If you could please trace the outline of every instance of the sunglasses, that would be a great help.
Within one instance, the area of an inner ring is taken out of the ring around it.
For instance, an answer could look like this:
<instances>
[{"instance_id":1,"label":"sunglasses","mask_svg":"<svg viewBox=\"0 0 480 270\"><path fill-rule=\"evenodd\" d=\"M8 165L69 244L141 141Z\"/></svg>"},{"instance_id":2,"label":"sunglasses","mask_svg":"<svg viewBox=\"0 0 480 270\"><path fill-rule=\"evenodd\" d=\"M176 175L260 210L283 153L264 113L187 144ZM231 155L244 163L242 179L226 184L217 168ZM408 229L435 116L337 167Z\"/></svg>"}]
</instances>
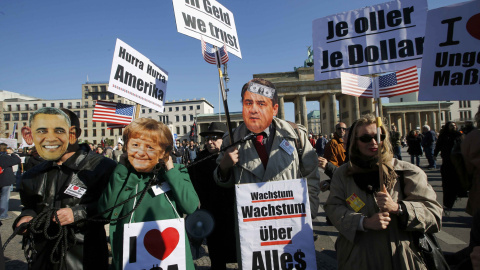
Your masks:
<instances>
[{"instance_id":1,"label":"sunglasses","mask_svg":"<svg viewBox=\"0 0 480 270\"><path fill-rule=\"evenodd\" d=\"M378 144L377 138L377 134L376 134L373 136L366 134L359 137L357 137L357 139L364 143L369 143L373 138ZM386 136L385 134L381 134L380 136L380 140L383 141L385 140Z\"/></svg>"},{"instance_id":2,"label":"sunglasses","mask_svg":"<svg viewBox=\"0 0 480 270\"><path fill-rule=\"evenodd\" d=\"M338 128L336 129L338 130L346 130L346 128L340 127Z\"/></svg>"},{"instance_id":3,"label":"sunglasses","mask_svg":"<svg viewBox=\"0 0 480 270\"><path fill-rule=\"evenodd\" d=\"M221 138L219 137L221 136L212 135L214 136L205 136L205 141L209 141L210 140L215 141Z\"/></svg>"}]
</instances>

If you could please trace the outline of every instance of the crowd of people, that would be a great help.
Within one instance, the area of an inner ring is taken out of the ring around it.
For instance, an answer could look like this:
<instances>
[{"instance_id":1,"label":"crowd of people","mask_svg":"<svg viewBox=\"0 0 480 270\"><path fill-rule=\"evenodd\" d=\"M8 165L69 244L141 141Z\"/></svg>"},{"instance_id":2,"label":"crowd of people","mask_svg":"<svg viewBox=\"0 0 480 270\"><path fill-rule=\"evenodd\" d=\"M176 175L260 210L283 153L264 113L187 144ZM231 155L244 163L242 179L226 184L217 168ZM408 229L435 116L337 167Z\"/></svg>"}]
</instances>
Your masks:
<instances>
[{"instance_id":1,"label":"crowd of people","mask_svg":"<svg viewBox=\"0 0 480 270\"><path fill-rule=\"evenodd\" d=\"M274 85L266 80L257 78L245 83L241 93L244 122L229 135L225 123L213 122L201 134L204 149L195 141L175 141L167 126L152 119L138 118L125 128L122 141L115 146L88 145L77 142L82 132L77 115L66 109L43 108L33 113L30 120L35 148L29 150L19 175L23 175L18 187L24 208L12 226L35 251L35 256L29 260L29 269L107 269L109 265L106 233L103 224L89 219L96 216L110 223L109 237L112 259L110 268L123 269L125 259L124 231L129 224L187 217L199 208L209 212L215 223L213 232L206 238L212 269L226 269L226 263L238 263L241 269L239 238L236 220L235 184L253 183L306 178L312 219L318 215L320 191L331 191L324 206L328 220L340 233L336 245L339 269L426 269L425 262L415 241L418 233L436 233L442 228L442 211L449 211L459 196L469 196L468 212L475 217L474 225L480 223L479 191L478 130L471 126L460 132L454 122L447 122L438 135L426 125L402 137L395 126L381 126L377 135L377 118L370 114L362 116L349 127L343 122L337 124L332 136L309 134L304 127L275 117L278 111L278 96ZM16 180L13 167L21 164L20 157L0 143L0 184L1 188L0 219L8 218L8 200L10 189ZM441 173L444 196L443 205L437 202L436 194L418 163L424 152L429 162L427 169L435 169L438 153L442 158ZM471 254L473 266L479 264L479 227L472 229L472 242L465 254ZM462 163L467 174L470 193L458 183L457 167ZM185 233L185 264L187 269L195 269L188 237ZM34 233L38 228L24 228L22 224L37 224L46 211L49 215L44 224L46 233ZM60 246L50 238L65 227L66 240ZM402 161L401 150L406 145L412 162ZM251 135L253 139L229 148L231 141L239 141ZM455 151L463 153L465 163L452 158ZM319 182L322 172L331 180ZM162 186L161 191L151 188L157 184ZM480 121L480 111L475 117Z\"/></svg>"}]
</instances>

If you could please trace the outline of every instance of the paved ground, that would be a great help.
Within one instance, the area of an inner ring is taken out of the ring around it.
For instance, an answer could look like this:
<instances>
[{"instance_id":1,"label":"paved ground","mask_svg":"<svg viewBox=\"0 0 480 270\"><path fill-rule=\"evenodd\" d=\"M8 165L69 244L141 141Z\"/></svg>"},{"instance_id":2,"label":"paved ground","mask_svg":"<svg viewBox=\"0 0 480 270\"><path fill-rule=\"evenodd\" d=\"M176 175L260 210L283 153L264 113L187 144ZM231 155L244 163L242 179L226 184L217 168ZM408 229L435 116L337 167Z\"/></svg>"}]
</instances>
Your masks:
<instances>
[{"instance_id":1,"label":"paved ground","mask_svg":"<svg viewBox=\"0 0 480 270\"><path fill-rule=\"evenodd\" d=\"M441 232L437 234L442 249L447 253L455 252L462 249L467 246L471 224L471 217L464 212L466 204L466 198L462 198L457 201L449 216L443 216L443 228ZM336 269L336 254L334 246L335 241L338 235L338 231L332 226L327 225L324 211L320 207L319 215L313 222L314 232L319 236L315 242L317 263L318 269L326 269L324 270ZM21 249L21 237L17 236L11 242L5 250L6 264L6 269L16 270L27 269L23 252ZM425 170L428 176L429 182L437 192L437 199L441 204L442 200L442 193L440 171L436 170L431 171ZM208 255L208 248L203 244L199 250L199 255L195 262L197 269L205 270L210 268L210 261ZM21 208L18 193L12 191L11 195L9 216L17 217ZM11 225L14 219L4 220L0 228L0 232L3 244L12 233ZM323 205L328 196L328 192L320 194L320 199ZM421 163L421 167L428 165L426 159L422 156ZM228 265L229 269L238 269L236 264ZM403 148L403 157L410 159ZM194 249L192 247L192 252L194 252L194 258L196 258Z\"/></svg>"}]
</instances>

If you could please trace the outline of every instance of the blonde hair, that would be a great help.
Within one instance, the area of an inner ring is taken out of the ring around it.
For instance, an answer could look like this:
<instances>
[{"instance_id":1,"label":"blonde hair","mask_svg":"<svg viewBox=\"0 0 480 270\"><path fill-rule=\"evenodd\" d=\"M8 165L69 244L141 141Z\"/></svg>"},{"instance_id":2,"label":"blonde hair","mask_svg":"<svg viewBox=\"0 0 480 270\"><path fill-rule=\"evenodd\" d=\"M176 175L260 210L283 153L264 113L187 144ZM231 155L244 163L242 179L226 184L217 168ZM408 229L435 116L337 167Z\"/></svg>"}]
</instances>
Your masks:
<instances>
[{"instance_id":1,"label":"blonde hair","mask_svg":"<svg viewBox=\"0 0 480 270\"><path fill-rule=\"evenodd\" d=\"M359 154L357 140L359 127L373 124L377 125L377 118L372 114L365 114L358 119L354 127L350 132L350 146L348 150L349 156L353 154ZM382 156L388 155L392 156L392 148L389 137L389 133L383 124L380 128L382 133L386 136L381 145L381 150Z\"/></svg>"},{"instance_id":2,"label":"blonde hair","mask_svg":"<svg viewBox=\"0 0 480 270\"><path fill-rule=\"evenodd\" d=\"M165 152L163 159L165 162L168 161L169 155L173 148L173 137L171 132L169 128L164 124L155 120L147 118L139 118L136 119L126 127L123 134L123 138L125 151L128 151L128 142L130 138L138 137L141 135L146 135L150 138L162 148Z\"/></svg>"}]
</instances>

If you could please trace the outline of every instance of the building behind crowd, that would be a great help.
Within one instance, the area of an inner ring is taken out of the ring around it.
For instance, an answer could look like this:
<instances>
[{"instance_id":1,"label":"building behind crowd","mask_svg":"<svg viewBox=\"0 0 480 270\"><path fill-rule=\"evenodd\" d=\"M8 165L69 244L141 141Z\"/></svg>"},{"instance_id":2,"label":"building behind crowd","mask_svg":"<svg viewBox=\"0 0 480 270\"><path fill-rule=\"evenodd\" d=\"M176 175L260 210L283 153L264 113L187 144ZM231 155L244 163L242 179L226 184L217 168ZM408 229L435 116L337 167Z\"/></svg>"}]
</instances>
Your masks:
<instances>
[{"instance_id":1,"label":"building behind crowd","mask_svg":"<svg viewBox=\"0 0 480 270\"><path fill-rule=\"evenodd\" d=\"M3 121L0 127L0 137L8 137L13 131L14 123L18 123L15 138L19 144L23 143L20 131L21 127L29 125L30 115L36 110L43 107L47 107L66 108L76 113L79 118L82 131L80 141L96 144L100 144L102 139L106 139L113 140L115 144L122 136L122 129L108 129L106 123L102 122L93 122L93 116L95 104L97 100L101 100L126 104L136 104L125 98L107 91L108 87L108 82L88 82L82 85L81 98L71 99L47 100L24 95L8 91L0 91L0 105L3 109L0 116ZM145 107L141 108L140 117L152 118L169 125L170 129L177 134L178 139L185 139L190 140L189 135L197 114L209 114L213 113L213 105L203 98L198 99L165 101L165 112L161 113Z\"/></svg>"}]
</instances>

